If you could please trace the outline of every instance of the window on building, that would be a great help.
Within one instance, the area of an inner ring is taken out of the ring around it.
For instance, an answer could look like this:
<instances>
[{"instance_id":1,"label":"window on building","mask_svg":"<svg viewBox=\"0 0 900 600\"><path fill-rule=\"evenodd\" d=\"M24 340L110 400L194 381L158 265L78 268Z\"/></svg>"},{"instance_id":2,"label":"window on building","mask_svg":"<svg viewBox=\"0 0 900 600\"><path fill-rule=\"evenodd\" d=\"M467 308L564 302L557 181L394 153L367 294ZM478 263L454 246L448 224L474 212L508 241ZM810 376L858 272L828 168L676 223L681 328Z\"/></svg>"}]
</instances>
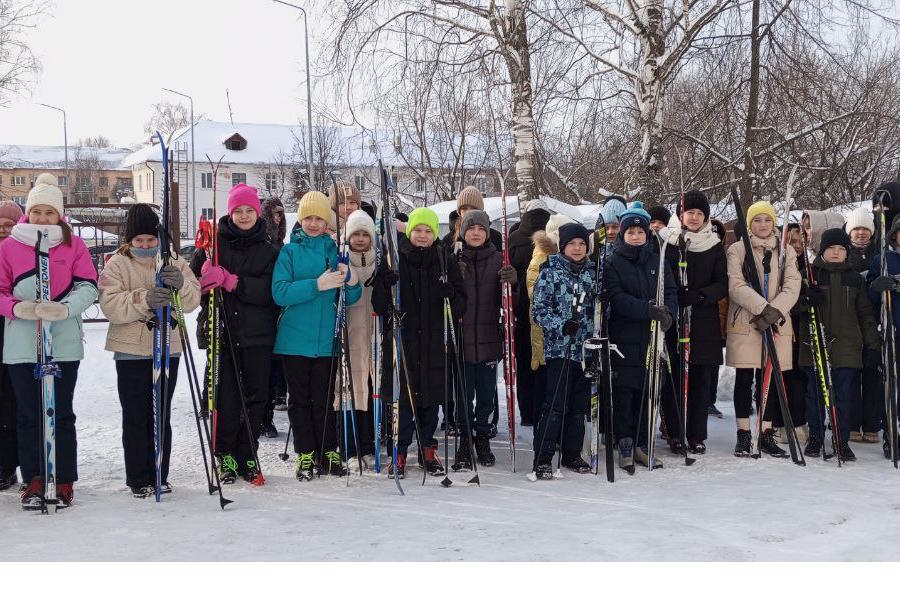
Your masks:
<instances>
[{"instance_id":1,"label":"window on building","mask_svg":"<svg viewBox=\"0 0 900 600\"><path fill-rule=\"evenodd\" d=\"M265 176L265 189L268 191L277 191L278 187L278 179L279 181L278 173L272 172L267 172Z\"/></svg>"},{"instance_id":2,"label":"window on building","mask_svg":"<svg viewBox=\"0 0 900 600\"><path fill-rule=\"evenodd\" d=\"M366 178L361 175L356 175L354 178L355 185L359 191L365 190L366 182Z\"/></svg>"},{"instance_id":3,"label":"window on building","mask_svg":"<svg viewBox=\"0 0 900 600\"><path fill-rule=\"evenodd\" d=\"M211 208L203 208L201 212L201 214L202 218L208 220L212 220L214 216L213 209Z\"/></svg>"},{"instance_id":4,"label":"window on building","mask_svg":"<svg viewBox=\"0 0 900 600\"><path fill-rule=\"evenodd\" d=\"M145 189L149 191L152 191L151 173L147 173L146 175L145 173L146 180L145 185Z\"/></svg>"},{"instance_id":5,"label":"window on building","mask_svg":"<svg viewBox=\"0 0 900 600\"><path fill-rule=\"evenodd\" d=\"M108 188L109 186L109 179L110 178L101 176L98 183L99 187L104 188Z\"/></svg>"},{"instance_id":6,"label":"window on building","mask_svg":"<svg viewBox=\"0 0 900 600\"><path fill-rule=\"evenodd\" d=\"M232 173L232 187L242 183L246 184L247 178L246 173L240 173L234 172L236 173Z\"/></svg>"},{"instance_id":7,"label":"window on building","mask_svg":"<svg viewBox=\"0 0 900 600\"><path fill-rule=\"evenodd\" d=\"M209 172L201 173L201 189L212 189L213 185L213 173Z\"/></svg>"},{"instance_id":8,"label":"window on building","mask_svg":"<svg viewBox=\"0 0 900 600\"><path fill-rule=\"evenodd\" d=\"M12 201L21 206L24 206L26 202L26 197L22 196L12 196Z\"/></svg>"},{"instance_id":9,"label":"window on building","mask_svg":"<svg viewBox=\"0 0 900 600\"><path fill-rule=\"evenodd\" d=\"M422 193L426 191L426 181L424 177L416 177L415 190L418 193Z\"/></svg>"},{"instance_id":10,"label":"window on building","mask_svg":"<svg viewBox=\"0 0 900 600\"><path fill-rule=\"evenodd\" d=\"M62 188L63 187L68 187L68 178L65 176L58 176L58 186Z\"/></svg>"},{"instance_id":11,"label":"window on building","mask_svg":"<svg viewBox=\"0 0 900 600\"><path fill-rule=\"evenodd\" d=\"M107 197L99 197L99 201L102 203L107 203L109 202L109 198Z\"/></svg>"},{"instance_id":12,"label":"window on building","mask_svg":"<svg viewBox=\"0 0 900 600\"><path fill-rule=\"evenodd\" d=\"M476 177L475 182L475 186L482 194L486 194L488 191L488 183L486 178L482 177Z\"/></svg>"},{"instance_id":13,"label":"window on building","mask_svg":"<svg viewBox=\"0 0 900 600\"><path fill-rule=\"evenodd\" d=\"M24 187L26 184L26 177L24 176L13 176L13 181L12 185L18 187Z\"/></svg>"},{"instance_id":14,"label":"window on building","mask_svg":"<svg viewBox=\"0 0 900 600\"><path fill-rule=\"evenodd\" d=\"M76 179L76 188L80 190L87 189L91 187L91 178L88 176L78 176Z\"/></svg>"}]
</instances>

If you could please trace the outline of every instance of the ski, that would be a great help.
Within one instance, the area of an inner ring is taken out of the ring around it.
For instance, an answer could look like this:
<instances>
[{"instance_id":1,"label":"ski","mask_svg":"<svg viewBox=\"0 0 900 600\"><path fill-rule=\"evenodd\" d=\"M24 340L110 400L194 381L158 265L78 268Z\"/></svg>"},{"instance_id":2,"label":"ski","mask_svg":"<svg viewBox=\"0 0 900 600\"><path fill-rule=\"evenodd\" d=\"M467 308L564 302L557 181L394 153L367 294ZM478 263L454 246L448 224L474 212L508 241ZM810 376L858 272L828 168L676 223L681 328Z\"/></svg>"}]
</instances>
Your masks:
<instances>
[{"instance_id":1,"label":"ski","mask_svg":"<svg viewBox=\"0 0 900 600\"><path fill-rule=\"evenodd\" d=\"M41 382L42 420L42 491L40 509L42 514L49 514L49 505L54 506L54 512L60 508L57 496L55 398L55 378L61 376L59 367L52 359L52 339L51 322L43 320L36 320L37 334L36 344L37 352L37 363L35 367L35 378ZM50 283L49 230L38 231L35 248L36 264L36 299L40 302L52 302Z\"/></svg>"},{"instance_id":2,"label":"ski","mask_svg":"<svg viewBox=\"0 0 900 600\"><path fill-rule=\"evenodd\" d=\"M799 446L789 410L788 398L784 383L772 326L762 332L763 349L768 355L767 361L771 361L775 377L776 389L788 439L791 458L795 464L802 466L806 465L802 450ZM736 224L736 231L743 243L745 251L745 256L743 268L747 282L756 292L765 298L763 288L753 255L753 251L749 238L749 227L741 206L737 190L733 187L731 191L731 198L737 219ZM760 406L759 420L764 418L764 407Z\"/></svg>"},{"instance_id":3,"label":"ski","mask_svg":"<svg viewBox=\"0 0 900 600\"><path fill-rule=\"evenodd\" d=\"M885 397L885 414L888 455L896 470L900 461L900 449L898 445L897 359L895 342L895 329L893 325L893 312L892 307L893 291L889 289L882 293L881 311L882 355L883 368L882 373ZM888 223L886 223L886 212L891 208L885 204L885 197L888 193L884 190L879 190L875 210L878 216L878 228L881 245L880 252L880 277L890 277L887 262L887 255L892 243L888 238Z\"/></svg>"},{"instance_id":4,"label":"ski","mask_svg":"<svg viewBox=\"0 0 900 600\"><path fill-rule=\"evenodd\" d=\"M218 295L212 291L208 296L207 335L208 339L207 350L207 409L212 421L212 451L215 456L218 418L217 397L219 381L220 350L219 346L221 334L220 319L217 301ZM213 265L218 266L217 217L217 176L219 168L224 157L220 158L215 164L207 153L206 157L212 170L212 219L208 221L201 221L197 236L198 241L196 245L198 249L205 249L208 259L213 261ZM205 222L207 226L203 227Z\"/></svg>"},{"instance_id":5,"label":"ski","mask_svg":"<svg viewBox=\"0 0 900 600\"><path fill-rule=\"evenodd\" d=\"M515 322L512 286L508 283L502 283L502 320L504 335L504 375L507 409L507 419L509 439L509 453L512 471L516 473L516 450L515 446L516 438L515 413L517 402L517 395L516 384L517 378L515 340ZM503 249L503 266L510 266L506 196L506 190L503 176L498 169L497 174L500 182L501 192L502 229Z\"/></svg>"}]
</instances>

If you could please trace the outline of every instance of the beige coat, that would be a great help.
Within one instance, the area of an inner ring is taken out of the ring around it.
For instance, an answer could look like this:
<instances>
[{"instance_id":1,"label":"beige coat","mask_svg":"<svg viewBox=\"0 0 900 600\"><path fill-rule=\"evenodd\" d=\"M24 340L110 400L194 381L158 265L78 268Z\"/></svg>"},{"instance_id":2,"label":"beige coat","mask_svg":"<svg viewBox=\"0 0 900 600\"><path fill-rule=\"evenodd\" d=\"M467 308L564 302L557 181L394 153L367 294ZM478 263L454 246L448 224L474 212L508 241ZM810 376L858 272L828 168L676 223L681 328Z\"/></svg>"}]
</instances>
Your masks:
<instances>
[{"instance_id":1,"label":"beige coat","mask_svg":"<svg viewBox=\"0 0 900 600\"><path fill-rule=\"evenodd\" d=\"M531 328L531 340L532 350L531 369L535 370L546 364L543 351L543 333L541 327L534 322L532 301L534 288L542 266L548 259L550 255L558 254L558 243L552 235L548 235L545 231L536 231L532 238L535 245L531 259L526 272L526 283L529 302L529 316ZM558 233L556 239L558 240Z\"/></svg>"},{"instance_id":2,"label":"beige coat","mask_svg":"<svg viewBox=\"0 0 900 600\"><path fill-rule=\"evenodd\" d=\"M745 250L743 242L733 243L726 251L730 301L727 320L726 365L738 368L760 368L762 341L762 336L750 323L750 319L761 313L768 303L786 317L778 326L779 332L775 339L781 369L785 371L792 368L792 342L793 334L789 311L796 304L801 288L801 278L798 270L795 251L789 245L786 249L785 274L783 286L779 289L778 249L779 241L776 231L765 240L749 235L760 281L763 282L762 257L766 248L772 250L771 272L769 278L768 302L753 290L744 277L743 268Z\"/></svg>"},{"instance_id":3,"label":"beige coat","mask_svg":"<svg viewBox=\"0 0 900 600\"><path fill-rule=\"evenodd\" d=\"M347 320L354 399L354 409L359 410L368 410L370 363L372 356L372 337L374 332L373 311L371 300L372 288L368 284L376 268L374 250L362 253L349 251L351 269L357 274L362 288L361 296L357 302L347 307ZM336 389L335 409L340 409L340 391Z\"/></svg>"},{"instance_id":4,"label":"beige coat","mask_svg":"<svg viewBox=\"0 0 900 600\"><path fill-rule=\"evenodd\" d=\"M111 258L102 271L98 280L100 308L109 321L106 345L108 351L151 357L153 353L153 333L146 325L153 316L153 311L146 305L146 296L149 288L155 287L156 266L155 259L139 259L118 253ZM185 260L173 257L173 265L179 268L184 278L184 285L180 291L184 312L191 312L200 305L200 285ZM171 353L182 352L180 337L173 327L171 331Z\"/></svg>"}]
</instances>

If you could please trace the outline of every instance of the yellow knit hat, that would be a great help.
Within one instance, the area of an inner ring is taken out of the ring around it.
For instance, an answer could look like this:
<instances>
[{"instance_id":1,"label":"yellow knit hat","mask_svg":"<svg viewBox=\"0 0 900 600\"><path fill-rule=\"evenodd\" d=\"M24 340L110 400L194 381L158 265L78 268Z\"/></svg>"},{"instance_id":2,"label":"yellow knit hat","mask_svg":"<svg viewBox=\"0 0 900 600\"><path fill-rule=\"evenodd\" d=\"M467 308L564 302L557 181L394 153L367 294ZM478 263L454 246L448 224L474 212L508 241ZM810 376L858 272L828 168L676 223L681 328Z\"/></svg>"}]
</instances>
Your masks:
<instances>
[{"instance_id":1,"label":"yellow knit hat","mask_svg":"<svg viewBox=\"0 0 900 600\"><path fill-rule=\"evenodd\" d=\"M746 220L748 227L755 217L764 214L770 216L774 224L777 223L776 213L772 204L767 201L757 201L748 208L746 216Z\"/></svg>"},{"instance_id":2,"label":"yellow knit hat","mask_svg":"<svg viewBox=\"0 0 900 600\"><path fill-rule=\"evenodd\" d=\"M301 198L298 208L298 221L302 221L303 219L311 216L315 216L320 218L327 222L330 222L333 214L326 196L322 193L318 191L309 191Z\"/></svg>"}]
</instances>

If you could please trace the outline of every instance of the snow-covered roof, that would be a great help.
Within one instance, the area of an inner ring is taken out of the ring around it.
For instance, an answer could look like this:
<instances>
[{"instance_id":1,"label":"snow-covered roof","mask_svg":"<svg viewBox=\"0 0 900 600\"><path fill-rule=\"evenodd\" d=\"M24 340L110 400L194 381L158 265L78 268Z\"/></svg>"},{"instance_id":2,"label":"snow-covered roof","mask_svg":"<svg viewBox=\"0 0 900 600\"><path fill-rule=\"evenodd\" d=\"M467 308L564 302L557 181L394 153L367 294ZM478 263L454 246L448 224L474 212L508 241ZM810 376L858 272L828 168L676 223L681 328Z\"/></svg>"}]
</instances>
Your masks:
<instances>
[{"instance_id":1,"label":"snow-covered roof","mask_svg":"<svg viewBox=\"0 0 900 600\"><path fill-rule=\"evenodd\" d=\"M601 204L572 205L546 196L540 196L551 212L565 214L591 230L595 227ZM485 212L491 217L493 227L500 228L502 213L501 196L484 198ZM449 223L449 214L457 209L457 202L453 200L434 204L428 207L437 213L441 225ZM517 197L513 195L507 195L506 199L507 211L507 218L510 225L519 221L519 209Z\"/></svg>"},{"instance_id":2,"label":"snow-covered roof","mask_svg":"<svg viewBox=\"0 0 900 600\"><path fill-rule=\"evenodd\" d=\"M61 169L65 167L65 146L4 145L0 145L0 167L7 168ZM108 148L78 147L70 146L67 151L71 168L74 164L76 154L83 156L96 155L99 160L101 168L111 170L120 170L129 168L123 164L131 151L126 148Z\"/></svg>"},{"instance_id":3,"label":"snow-covered roof","mask_svg":"<svg viewBox=\"0 0 900 600\"><path fill-rule=\"evenodd\" d=\"M194 126L195 157L198 162L206 161L206 154L215 162L222 156L222 164L274 164L276 155L281 154L291 156L300 139L306 144L307 129L305 124L286 125L282 124L234 123L199 119ZM326 136L334 132L336 138L330 158L336 165L365 166L374 166L380 157L386 166L402 167L407 166L394 147L395 133L388 131L365 129L357 127L328 126ZM160 162L160 152L157 144L153 144L136 151L127 157L123 164L128 167L146 162ZM483 156L487 148L478 149L479 139L473 135L466 138L468 156L475 157ZM176 142L190 144L190 126L175 131L168 144L173 147ZM245 150L228 150L224 143L237 133L248 142ZM439 148L440 142L435 140L435 147L431 153L432 163L443 154ZM402 142L408 157L418 153L411 143ZM374 141L375 153L371 148Z\"/></svg>"}]
</instances>

